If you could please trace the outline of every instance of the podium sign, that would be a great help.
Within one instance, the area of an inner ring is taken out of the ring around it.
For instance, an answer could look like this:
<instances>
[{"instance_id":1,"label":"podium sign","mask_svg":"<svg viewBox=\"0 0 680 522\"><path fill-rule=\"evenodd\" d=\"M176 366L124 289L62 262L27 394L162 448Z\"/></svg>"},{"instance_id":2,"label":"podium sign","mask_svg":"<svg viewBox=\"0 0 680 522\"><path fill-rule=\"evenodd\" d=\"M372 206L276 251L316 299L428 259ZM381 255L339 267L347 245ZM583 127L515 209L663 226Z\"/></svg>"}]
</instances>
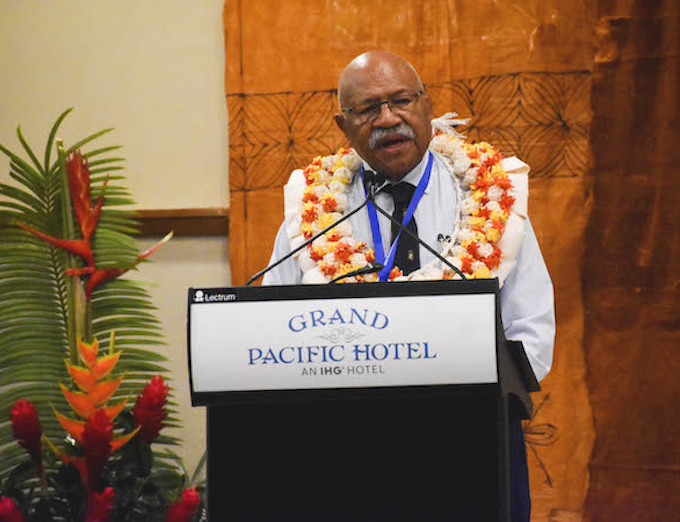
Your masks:
<instances>
[{"instance_id":1,"label":"podium sign","mask_svg":"<svg viewBox=\"0 0 680 522\"><path fill-rule=\"evenodd\" d=\"M374 295L367 297L352 297L353 286L315 288L313 293L301 291L301 287L191 289L189 293L189 354L193 403L204 404L216 396L234 392L423 386L441 386L463 384L493 384L498 382L496 355L496 294L492 284L483 291L475 284L476 293L467 293L471 288L458 285L422 283L417 285L376 285Z\"/></svg>"}]
</instances>

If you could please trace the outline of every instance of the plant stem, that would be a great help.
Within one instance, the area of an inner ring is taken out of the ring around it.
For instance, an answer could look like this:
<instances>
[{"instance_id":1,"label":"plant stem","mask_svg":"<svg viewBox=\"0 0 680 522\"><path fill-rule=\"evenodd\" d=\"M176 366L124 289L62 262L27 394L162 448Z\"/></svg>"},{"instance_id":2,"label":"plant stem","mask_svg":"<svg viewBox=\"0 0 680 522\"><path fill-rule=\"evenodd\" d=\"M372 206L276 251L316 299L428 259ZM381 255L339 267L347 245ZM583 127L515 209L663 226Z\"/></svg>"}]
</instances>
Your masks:
<instances>
[{"instance_id":1,"label":"plant stem","mask_svg":"<svg viewBox=\"0 0 680 522\"><path fill-rule=\"evenodd\" d=\"M76 366L79 362L78 347L78 339L82 331L82 321L78 318L81 314L78 295L82 292L82 284L79 277L67 276L70 280L66 283L67 297L67 327L69 358L71 364ZM62 237L66 239L75 239L75 229L72 214L72 208L66 166L66 156L62 140L56 139L56 145L58 156L58 173L61 188L60 192L62 227ZM68 267L77 268L75 255L68 253Z\"/></svg>"}]
</instances>

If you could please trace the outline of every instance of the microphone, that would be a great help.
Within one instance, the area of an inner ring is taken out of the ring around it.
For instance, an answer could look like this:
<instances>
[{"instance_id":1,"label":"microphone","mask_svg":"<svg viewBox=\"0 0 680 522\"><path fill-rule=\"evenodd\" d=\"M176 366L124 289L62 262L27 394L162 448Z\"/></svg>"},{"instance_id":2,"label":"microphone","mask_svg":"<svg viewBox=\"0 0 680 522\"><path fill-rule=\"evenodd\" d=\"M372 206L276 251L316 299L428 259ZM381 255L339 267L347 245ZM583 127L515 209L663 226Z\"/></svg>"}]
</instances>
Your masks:
<instances>
[{"instance_id":1,"label":"microphone","mask_svg":"<svg viewBox=\"0 0 680 522\"><path fill-rule=\"evenodd\" d=\"M423 246L438 259L444 263L463 279L467 279L464 273L447 260L447 259L437 252L429 245L410 230L401 224L402 223L395 219L387 212L378 206L374 198L374 194L369 193L367 197L375 207L377 211L388 218L390 222L396 224L401 231L404 232L414 239L421 245Z\"/></svg>"},{"instance_id":2,"label":"microphone","mask_svg":"<svg viewBox=\"0 0 680 522\"><path fill-rule=\"evenodd\" d=\"M367 169L364 173L364 177L363 179L367 194L371 197L377 195L380 189L387 179L383 173L377 173Z\"/></svg>"},{"instance_id":3,"label":"microphone","mask_svg":"<svg viewBox=\"0 0 680 522\"><path fill-rule=\"evenodd\" d=\"M384 267L384 265L379 263L370 263L365 266L356 270L349 272L334 279L327 284L333 284L343 279L359 275L363 275L380 272Z\"/></svg>"}]
</instances>

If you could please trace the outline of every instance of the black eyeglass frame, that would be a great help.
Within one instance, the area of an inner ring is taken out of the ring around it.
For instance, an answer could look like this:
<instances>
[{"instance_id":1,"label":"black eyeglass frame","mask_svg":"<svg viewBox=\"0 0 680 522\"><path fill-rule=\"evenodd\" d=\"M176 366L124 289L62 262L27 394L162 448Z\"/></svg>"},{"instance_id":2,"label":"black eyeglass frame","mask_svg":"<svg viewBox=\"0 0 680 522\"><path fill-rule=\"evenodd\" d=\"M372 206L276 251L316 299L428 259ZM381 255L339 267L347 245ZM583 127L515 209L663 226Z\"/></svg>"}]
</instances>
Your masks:
<instances>
[{"instance_id":1,"label":"black eyeglass frame","mask_svg":"<svg viewBox=\"0 0 680 522\"><path fill-rule=\"evenodd\" d=\"M410 112L417 102L424 93L424 91L416 91L396 94L383 101L367 105L361 112L365 113L363 116L357 112L357 106L346 108L341 108L341 111L346 114L351 115L359 120L362 124L378 117L381 112L382 106L386 104L391 111L397 113ZM414 95L414 99L409 104L408 108L393 107L392 104L393 103L400 98L405 96L409 97Z\"/></svg>"}]
</instances>

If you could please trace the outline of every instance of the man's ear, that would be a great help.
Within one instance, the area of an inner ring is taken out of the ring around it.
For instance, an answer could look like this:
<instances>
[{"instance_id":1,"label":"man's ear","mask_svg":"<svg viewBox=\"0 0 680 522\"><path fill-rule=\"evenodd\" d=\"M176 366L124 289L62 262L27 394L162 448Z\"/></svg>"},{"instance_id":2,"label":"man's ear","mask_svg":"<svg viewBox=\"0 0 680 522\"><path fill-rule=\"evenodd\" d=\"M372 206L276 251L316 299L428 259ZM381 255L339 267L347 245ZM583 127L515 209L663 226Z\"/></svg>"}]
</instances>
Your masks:
<instances>
[{"instance_id":1,"label":"man's ear","mask_svg":"<svg viewBox=\"0 0 680 522\"><path fill-rule=\"evenodd\" d=\"M347 135L345 128L346 126L346 119L345 115L341 112L339 112L334 115L335 122L336 124L345 135Z\"/></svg>"}]
</instances>

